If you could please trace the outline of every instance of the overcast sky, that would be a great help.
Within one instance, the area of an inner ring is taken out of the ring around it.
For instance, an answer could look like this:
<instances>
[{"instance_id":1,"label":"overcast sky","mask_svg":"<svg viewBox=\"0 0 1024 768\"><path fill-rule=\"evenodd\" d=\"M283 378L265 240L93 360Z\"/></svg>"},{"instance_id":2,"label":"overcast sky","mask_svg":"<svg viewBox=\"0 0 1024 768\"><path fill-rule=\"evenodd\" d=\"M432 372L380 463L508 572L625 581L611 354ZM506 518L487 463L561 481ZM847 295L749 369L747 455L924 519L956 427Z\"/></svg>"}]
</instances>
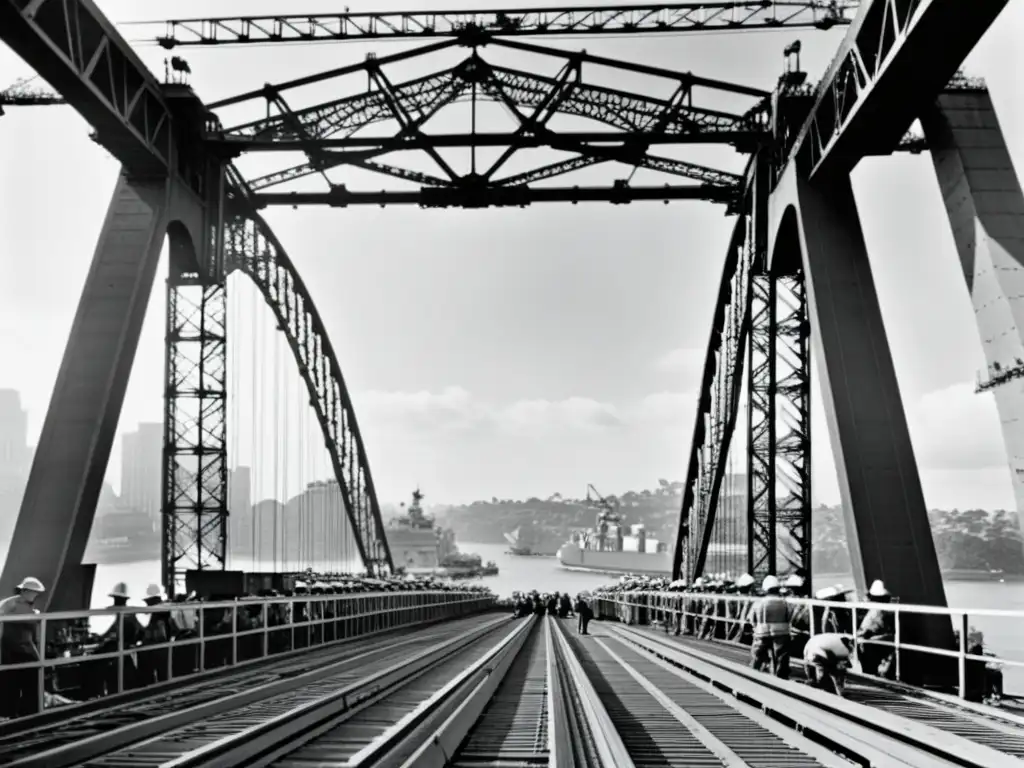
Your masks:
<instances>
[{"instance_id":1,"label":"overcast sky","mask_svg":"<svg viewBox=\"0 0 1024 768\"><path fill-rule=\"evenodd\" d=\"M706 203L682 202L669 205L537 205L525 210L423 211L416 208L273 209L265 214L307 281L327 325L354 399L382 500L398 500L419 482L433 502L583 493L589 481L606 493L654 486L659 478L684 480L700 369L731 222L721 209ZM929 505L1013 507L1010 477L992 396L974 394L974 381L983 361L972 312L929 158L907 156L864 161L853 177ZM0 121L0 252L5 274L0 294L0 387L18 388L29 411L32 441L38 432L119 166L88 138L89 127L67 107L12 109ZM804 66L814 79L825 69L843 32L809 32L540 41L769 89L783 66L782 47L800 37ZM185 49L197 93L207 101L402 48L400 43ZM1018 80L1024 68L1024 0L1015 0L969 60L968 72L986 77L1018 167L1024 166L1024 102ZM161 418L163 280L154 291L120 429ZM263 1L178 2L99 2L114 21L196 15L268 12L283 4ZM835 475L821 417L816 419L815 498L837 502ZM232 341L249 349L257 338L254 300L241 288L234 291ZM585 79L667 98L672 83L584 68ZM337 97L365 86L365 75L287 96L294 108ZM234 409L236 460L261 463L265 475L281 461L253 459L244 422L260 397ZM729 150L697 147L673 155L738 172L744 159ZM485 49L484 58L519 68L554 75L558 61ZM463 49L393 71L394 82L450 66L467 54ZM351 173L334 176L354 189L403 188L400 182ZM275 155L243 161L240 166L251 177L287 164L291 158ZM1 85L31 72L5 48L0 53ZM572 183L607 183L630 172L610 167L581 173ZM433 130L458 131L468 127L466 110L456 106ZM430 2L353 2L352 10L428 7ZM224 114L227 125L259 117L266 108L257 103ZM495 108L484 112L482 130L508 130L513 124ZM284 347L240 361L242 381ZM162 77L164 50L139 46L140 56ZM301 11L338 10L338 3L305 1ZM262 440L296 447L271 428L263 428ZM668 179L637 174L633 183L662 183ZM109 477L117 484L120 456L115 452ZM125 26L129 40L153 33ZM697 103L726 106L710 93ZM445 0L445 8L475 5ZM408 167L431 169L417 158Z\"/></svg>"}]
</instances>

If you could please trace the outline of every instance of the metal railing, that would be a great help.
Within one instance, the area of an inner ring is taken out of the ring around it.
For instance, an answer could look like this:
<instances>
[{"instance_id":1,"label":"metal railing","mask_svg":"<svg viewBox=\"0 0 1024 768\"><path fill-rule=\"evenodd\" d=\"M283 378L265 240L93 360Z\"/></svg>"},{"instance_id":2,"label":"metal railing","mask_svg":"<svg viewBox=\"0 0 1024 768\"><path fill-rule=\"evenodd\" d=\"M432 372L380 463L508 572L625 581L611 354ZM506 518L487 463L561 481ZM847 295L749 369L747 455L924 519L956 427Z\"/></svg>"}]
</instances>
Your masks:
<instances>
[{"instance_id":1,"label":"metal railing","mask_svg":"<svg viewBox=\"0 0 1024 768\"><path fill-rule=\"evenodd\" d=\"M215 670L252 664L277 655L324 646L401 627L460 617L491 608L494 595L465 591L410 591L318 596L249 598L233 601L165 603L154 606L130 606L70 612L0 616L0 635L7 624L33 623L38 660L0 665L0 688L5 692L24 689L27 675L35 675L35 705L15 716L31 715L55 704L76 704L172 681L196 677ZM151 642L145 630L156 614L171 614L173 634L163 642ZM96 642L88 625L109 625ZM145 625L139 617L149 617ZM71 692L78 695L69 702Z\"/></svg>"},{"instance_id":2,"label":"metal railing","mask_svg":"<svg viewBox=\"0 0 1024 768\"><path fill-rule=\"evenodd\" d=\"M971 619L1006 620L1024 626L1024 611L948 608L892 603L844 602L788 597L787 602L806 611L807 629L794 628L791 633L808 637L821 633L830 615L850 618L841 624L851 631L836 633L854 639L852 661L859 668L860 655L865 646L892 649L895 682L901 680L903 663L907 653L918 653L956 660L958 697L967 700L971 679L968 671L971 665L1006 667L1024 676L1024 661L993 653L971 653L972 637L978 634L971 624ZM628 624L647 624L653 621L680 621L683 627L693 627L706 621L726 627L723 633L712 627L710 637L705 637L707 624L701 624L700 638L746 648L750 647L740 641L744 627L750 626L749 611L761 597L750 595L638 591L595 594L595 616L602 618L614 618ZM958 647L954 649L925 646L902 641L902 625L908 616L948 616L958 636ZM871 610L893 613L893 640L857 638L857 631L861 621Z\"/></svg>"}]
</instances>

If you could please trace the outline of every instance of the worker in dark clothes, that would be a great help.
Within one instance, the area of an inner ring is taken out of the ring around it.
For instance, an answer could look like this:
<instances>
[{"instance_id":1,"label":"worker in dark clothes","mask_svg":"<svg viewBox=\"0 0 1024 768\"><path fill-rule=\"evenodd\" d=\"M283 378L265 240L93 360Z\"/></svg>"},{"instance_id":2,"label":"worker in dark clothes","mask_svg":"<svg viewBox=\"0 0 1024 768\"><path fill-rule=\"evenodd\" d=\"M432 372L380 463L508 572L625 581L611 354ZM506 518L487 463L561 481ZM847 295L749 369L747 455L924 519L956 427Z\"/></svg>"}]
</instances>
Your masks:
<instances>
[{"instance_id":1,"label":"worker in dark clothes","mask_svg":"<svg viewBox=\"0 0 1024 768\"><path fill-rule=\"evenodd\" d=\"M559 594L557 592L550 596L546 602L547 614L553 616L557 615L557 611L558 601Z\"/></svg>"},{"instance_id":2,"label":"worker in dark clothes","mask_svg":"<svg viewBox=\"0 0 1024 768\"><path fill-rule=\"evenodd\" d=\"M859 626L857 634L858 642L858 657L863 673L891 679L895 678L895 670L893 649L889 646L874 644L866 641L893 643L895 635L895 617L892 611L876 608L867 613ZM889 604L893 598L881 580L875 580L869 589L868 600L879 605Z\"/></svg>"},{"instance_id":3,"label":"worker in dark clothes","mask_svg":"<svg viewBox=\"0 0 1024 768\"><path fill-rule=\"evenodd\" d=\"M564 619L573 613L572 604L568 594L564 593L559 596L558 613L558 617Z\"/></svg>"},{"instance_id":4,"label":"worker in dark clothes","mask_svg":"<svg viewBox=\"0 0 1024 768\"><path fill-rule=\"evenodd\" d=\"M42 711L38 669L26 668L0 672L0 716L17 717L34 714ZM38 621L3 621L0 625L0 664L4 665L36 662L41 660ZM26 577L17 587L14 595L0 602L0 617L33 616L40 612L33 607L37 597L45 591L44 585L36 578Z\"/></svg>"},{"instance_id":5,"label":"worker in dark clothes","mask_svg":"<svg viewBox=\"0 0 1024 768\"><path fill-rule=\"evenodd\" d=\"M535 615L542 616L544 615L546 608L545 604L540 595L535 592L533 595L533 611Z\"/></svg>"},{"instance_id":6,"label":"worker in dark clothes","mask_svg":"<svg viewBox=\"0 0 1024 768\"><path fill-rule=\"evenodd\" d=\"M578 628L579 634L584 635L588 634L587 629L589 623L593 615L592 609L582 595L578 595L575 611L578 617Z\"/></svg>"}]
</instances>

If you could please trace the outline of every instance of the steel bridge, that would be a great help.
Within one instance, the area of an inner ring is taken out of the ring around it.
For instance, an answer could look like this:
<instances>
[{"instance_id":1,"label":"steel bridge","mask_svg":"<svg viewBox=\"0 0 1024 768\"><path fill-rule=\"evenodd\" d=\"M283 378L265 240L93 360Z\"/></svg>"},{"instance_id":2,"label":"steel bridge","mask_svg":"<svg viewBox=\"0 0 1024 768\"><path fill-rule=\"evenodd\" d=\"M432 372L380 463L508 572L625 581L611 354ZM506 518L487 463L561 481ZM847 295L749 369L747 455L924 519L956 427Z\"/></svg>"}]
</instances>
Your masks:
<instances>
[{"instance_id":1,"label":"steel bridge","mask_svg":"<svg viewBox=\"0 0 1024 768\"><path fill-rule=\"evenodd\" d=\"M707 346L674 557L673 577L689 580L723 568L721 544L746 547L742 566L755 577L795 570L811 578L811 348L820 380L857 588L881 578L908 605L943 608L946 600L909 431L849 176L862 158L930 151L991 368L1005 374L1024 354L1020 332L1002 333L1018 311L1009 266L1024 258L1018 232L1024 201L987 88L960 73L964 60L1009 0L851 0L791 2L701 2L593 7L367 13L178 20L160 24L150 41L164 48L400 39L416 46L208 103L178 76L159 81L93 0L0 0L0 38L54 89L50 97L18 88L0 104L66 103L91 125L96 139L122 166L60 366L0 586L8 595L28 572L45 581L47 613L84 609L92 578L83 557L165 238L169 244L162 518L164 582L180 592L186 571L218 571L226 565L228 494L226 278L234 272L247 275L265 300L286 340L308 394L366 574L384 578L395 571L366 452L338 359L309 289L260 211L274 205L417 205L427 208L479 208L561 203L695 200L721 205L734 220ZM639 765L644 745L615 737L629 726L607 696L626 676L729 766L752 760L651 683L650 674L667 665L720 687L726 679L738 697L770 707L797 694L745 678L740 669L619 628L586 651L558 625L537 621L469 654L472 673L457 680L486 687L487 664L521 665L523 680L544 679L544 696L557 687L569 703L555 713L550 699L535 713L561 732L544 743L570 744L595 765ZM678 35L785 28L846 31L832 64L815 85L791 67L772 91L530 41L535 37ZM727 458L746 385L747 508L743 536L727 542L719 518ZM423 125L450 104L505 106L519 124L512 132L434 133ZM598 186L543 183L588 167L617 164L662 173L667 183L640 187L621 177ZM748 158L743 174L672 159L658 149L689 144L728 146ZM952 623L926 611L905 621L903 643L955 648ZM609 68L674 83L666 100L602 85L596 73ZM364 92L296 107L300 88L355 74L369 83ZM248 179L234 165L242 154L301 151L304 162ZM419 188L352 189L330 180L329 169L360 168ZM440 148L500 148L498 161L460 174L443 159ZM256 748L236 740L215 753L199 748L169 765L231 764ZM451 679L442 661L495 629L480 623L459 641L442 638L427 669ZM572 157L515 174L502 171L515 153L540 146ZM557 77L495 64L490 52L506 50L562 65ZM420 619L456 619L483 607L472 599L416 604ZM1008 449L1015 445L1016 394L993 383ZM433 175L386 162L388 154L421 151L439 169ZM822 716L818 741L836 745L841 728L867 727L847 711L843 723ZM419 764L448 764L444 739L420 742ZM463 745L483 715L471 707L447 737ZM231 107L263 103L266 117L232 125ZM556 114L588 119L594 128L567 132L552 126ZM303 176L324 179L323 192L278 190ZM461 51L456 65L430 69L429 56L444 51ZM1005 756L986 751L958 764L1001 766ZM388 72L412 61L421 75L402 82ZM366 136L361 128L397 124L390 135ZM925 750L933 733L920 732L912 749ZM280 741L258 742L264 758L280 746ZM723 95L739 107L727 111L713 105ZM901 751L902 765L927 764ZM397 671L380 661L388 686ZM353 686L354 701L374 698ZM944 746L943 761L964 745Z\"/></svg>"}]
</instances>

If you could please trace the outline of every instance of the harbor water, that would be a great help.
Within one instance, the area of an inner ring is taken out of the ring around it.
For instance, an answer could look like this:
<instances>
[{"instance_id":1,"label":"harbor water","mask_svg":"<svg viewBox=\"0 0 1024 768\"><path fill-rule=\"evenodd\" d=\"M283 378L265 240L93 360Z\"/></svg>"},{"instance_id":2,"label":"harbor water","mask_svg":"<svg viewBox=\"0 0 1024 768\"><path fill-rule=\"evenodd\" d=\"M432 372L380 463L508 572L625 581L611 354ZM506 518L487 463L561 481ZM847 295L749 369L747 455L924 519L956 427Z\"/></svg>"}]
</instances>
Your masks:
<instances>
[{"instance_id":1,"label":"harbor water","mask_svg":"<svg viewBox=\"0 0 1024 768\"><path fill-rule=\"evenodd\" d=\"M986 648L1000 657L1024 662L1024 582L947 581L945 585L949 606L954 609L1018 611L1021 615L1014 618L971 616L970 624L984 633ZM500 596L508 596L514 591L532 590L568 592L573 595L617 581L615 576L567 570L561 567L556 557L524 557L507 554L507 545L460 542L459 547L464 552L479 554L484 562L493 561L499 566L499 575L478 579ZM140 604L146 585L159 581L160 565L157 560L97 567L92 606L99 609L109 604L107 593L115 583L122 581L127 583L133 596L132 604ZM1024 668L1007 668L1004 672L1008 692L1024 693ZM230 567L246 570L249 564L234 561Z\"/></svg>"}]
</instances>

